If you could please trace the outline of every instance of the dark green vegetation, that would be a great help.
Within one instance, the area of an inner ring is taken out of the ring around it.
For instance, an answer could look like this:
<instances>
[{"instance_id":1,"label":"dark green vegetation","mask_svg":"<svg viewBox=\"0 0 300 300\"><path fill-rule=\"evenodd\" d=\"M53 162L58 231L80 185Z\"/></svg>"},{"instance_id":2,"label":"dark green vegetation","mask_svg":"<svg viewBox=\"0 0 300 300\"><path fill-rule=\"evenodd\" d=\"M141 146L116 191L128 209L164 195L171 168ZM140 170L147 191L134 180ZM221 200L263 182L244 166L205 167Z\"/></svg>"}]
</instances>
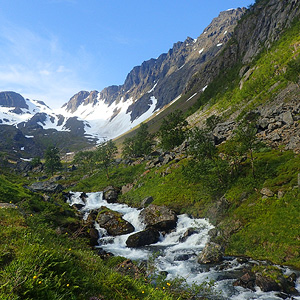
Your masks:
<instances>
[{"instance_id":1,"label":"dark green vegetation","mask_svg":"<svg viewBox=\"0 0 300 300\"><path fill-rule=\"evenodd\" d=\"M143 123L142 123L137 130L135 135L132 137L126 137L123 144L122 155L124 158L139 157L150 154L152 150L152 146L154 143L154 136L148 132L148 125Z\"/></svg>"},{"instance_id":2,"label":"dark green vegetation","mask_svg":"<svg viewBox=\"0 0 300 300\"><path fill-rule=\"evenodd\" d=\"M160 144L163 150L171 150L175 147L180 145L185 139L185 135L186 127L188 124L184 117L183 116L181 111L179 110L174 111L176 112L172 112L164 119L163 119L162 123L158 132L158 135L160 139Z\"/></svg>"},{"instance_id":3,"label":"dark green vegetation","mask_svg":"<svg viewBox=\"0 0 300 300\"><path fill-rule=\"evenodd\" d=\"M60 159L59 153L59 149L55 147L48 147L45 154L45 166L46 172L52 175L54 174L54 172L59 170L62 166ZM33 160L33 165L37 164L38 162L35 160Z\"/></svg>"}]
</instances>

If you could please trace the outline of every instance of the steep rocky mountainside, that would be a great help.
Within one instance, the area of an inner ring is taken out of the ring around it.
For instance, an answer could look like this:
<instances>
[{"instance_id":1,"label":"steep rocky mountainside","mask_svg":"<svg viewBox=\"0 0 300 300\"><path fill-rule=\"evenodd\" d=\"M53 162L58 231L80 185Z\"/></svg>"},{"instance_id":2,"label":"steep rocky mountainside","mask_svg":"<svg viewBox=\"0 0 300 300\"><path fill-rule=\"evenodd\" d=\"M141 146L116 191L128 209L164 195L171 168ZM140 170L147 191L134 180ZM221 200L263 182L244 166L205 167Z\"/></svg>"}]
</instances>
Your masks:
<instances>
[{"instance_id":1,"label":"steep rocky mountainside","mask_svg":"<svg viewBox=\"0 0 300 300\"><path fill-rule=\"evenodd\" d=\"M84 148L107 139L116 137L136 126L160 110L164 106L180 96L190 78L199 70L204 63L209 61L219 53L229 40L238 21L246 10L239 8L222 12L211 23L197 39L188 38L183 42L177 42L168 52L161 55L156 59L151 59L142 63L142 65L134 67L127 77L123 85L107 87L101 92L94 91L90 92L82 91L73 96L59 111L52 111L46 104L41 101L26 99L14 92L0 92L0 124L17 127L24 136L26 141L41 140L36 143L36 148L41 147L39 152L43 152L45 145L44 139L51 137L55 145L61 145L64 152L72 151L77 148L71 145L73 140L75 146L79 142ZM2 150L8 150L13 143L9 142L2 138ZM60 139L55 141L56 137L64 135L70 143L63 143ZM18 143L13 147L17 152L26 146ZM27 157L36 153L30 150ZM21 152L23 158L25 152Z\"/></svg>"},{"instance_id":2,"label":"steep rocky mountainside","mask_svg":"<svg viewBox=\"0 0 300 300\"><path fill-rule=\"evenodd\" d=\"M179 96L180 96L191 76L200 69L201 65L215 57L217 53L221 51L224 46L230 38L235 27L238 21L246 10L245 8L239 8L221 12L196 40L189 37L183 42L176 42L168 52L161 55L156 59L151 59L142 63L142 65L134 67L127 77L123 85L119 86L111 86L106 88L98 94L97 90L90 93L82 91L72 97L69 102L64 105L65 111L75 114L80 105L84 106L90 104L94 105L100 101L105 102L109 107L112 103L116 103L129 101L131 105L127 108L127 113L130 113L130 118L131 122L138 118L147 111L152 103L150 98L154 96L157 100L155 110L159 109L166 105Z\"/></svg>"},{"instance_id":3,"label":"steep rocky mountainside","mask_svg":"<svg viewBox=\"0 0 300 300\"><path fill-rule=\"evenodd\" d=\"M296 0L282 0L284 1L272 0L268 1L264 0L259 0L255 6L252 6L244 16L235 29L229 44L225 48L221 55L215 57L206 64L189 83L186 90L188 93L192 90L200 91L202 86L202 82L211 83L222 71L226 77L226 70L230 69L236 64L241 63L240 74L241 78L249 69L252 61L258 55L262 49L267 49L271 46L273 42L279 39L283 31L290 26L293 21L300 15L300 3Z\"/></svg>"},{"instance_id":4,"label":"steep rocky mountainside","mask_svg":"<svg viewBox=\"0 0 300 300\"><path fill-rule=\"evenodd\" d=\"M186 91L188 95L201 92L203 80L209 80L211 84L199 99L199 105L204 108L191 115L188 119L191 126L203 126L207 117L215 114L223 117L223 123L218 124L214 132L216 139L219 143L231 137L243 115L250 111L254 112L257 116L259 135L260 139L267 144L274 147L280 147L300 153L299 103L299 87L297 83L287 82L284 75L287 71L289 63L299 57L299 39L295 38L295 34L285 38L280 44L274 46L274 42L279 41L292 27L296 33L300 9L300 3L293 0L280 1L270 0L268 1L259 1L244 15L236 28L230 41L226 46L221 54L215 57L204 66L191 80Z\"/></svg>"}]
</instances>

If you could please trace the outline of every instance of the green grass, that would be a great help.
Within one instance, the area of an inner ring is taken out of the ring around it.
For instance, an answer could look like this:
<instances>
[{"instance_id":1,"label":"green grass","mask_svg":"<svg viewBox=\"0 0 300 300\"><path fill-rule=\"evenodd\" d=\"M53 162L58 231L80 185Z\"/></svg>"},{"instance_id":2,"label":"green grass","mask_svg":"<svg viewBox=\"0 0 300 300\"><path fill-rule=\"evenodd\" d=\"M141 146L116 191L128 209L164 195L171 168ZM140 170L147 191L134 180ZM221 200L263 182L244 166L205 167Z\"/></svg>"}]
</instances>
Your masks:
<instances>
[{"instance_id":1,"label":"green grass","mask_svg":"<svg viewBox=\"0 0 300 300\"><path fill-rule=\"evenodd\" d=\"M88 299L102 295L106 299L174 299L169 292L162 288L156 289L152 285L145 283L145 279L137 279L117 273L112 266L117 262L124 260L120 258L114 263L107 263L97 256L95 251L89 248L83 239L74 238L71 234L57 234L50 224L37 222L37 216L31 214L25 217L16 209L0 209L0 239L5 242L0 244L0 298L4 300L21 299Z\"/></svg>"}]
</instances>

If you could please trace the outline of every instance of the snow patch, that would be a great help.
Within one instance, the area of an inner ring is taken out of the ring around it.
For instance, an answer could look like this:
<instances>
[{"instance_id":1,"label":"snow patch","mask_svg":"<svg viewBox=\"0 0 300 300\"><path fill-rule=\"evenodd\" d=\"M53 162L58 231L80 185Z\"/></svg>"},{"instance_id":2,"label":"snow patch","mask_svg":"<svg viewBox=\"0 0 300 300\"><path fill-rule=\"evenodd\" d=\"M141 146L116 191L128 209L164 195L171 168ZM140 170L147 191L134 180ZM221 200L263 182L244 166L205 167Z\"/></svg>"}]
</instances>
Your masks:
<instances>
[{"instance_id":1,"label":"snow patch","mask_svg":"<svg viewBox=\"0 0 300 300\"><path fill-rule=\"evenodd\" d=\"M223 45L223 43L219 43L218 45L217 43L217 47L219 47Z\"/></svg>"},{"instance_id":2,"label":"snow patch","mask_svg":"<svg viewBox=\"0 0 300 300\"><path fill-rule=\"evenodd\" d=\"M20 160L28 162L31 162L32 160L32 158L27 159L25 158L20 158Z\"/></svg>"},{"instance_id":3,"label":"snow patch","mask_svg":"<svg viewBox=\"0 0 300 300\"><path fill-rule=\"evenodd\" d=\"M204 88L202 88L203 93L204 92L208 86L207 84Z\"/></svg>"},{"instance_id":4,"label":"snow patch","mask_svg":"<svg viewBox=\"0 0 300 300\"><path fill-rule=\"evenodd\" d=\"M193 97L197 95L197 93L194 94L190 97L188 97L190 98L185 101L187 102L193 98Z\"/></svg>"},{"instance_id":5,"label":"snow patch","mask_svg":"<svg viewBox=\"0 0 300 300\"><path fill-rule=\"evenodd\" d=\"M199 54L201 54L204 50L204 49L203 47L200 51L199 49Z\"/></svg>"},{"instance_id":6,"label":"snow patch","mask_svg":"<svg viewBox=\"0 0 300 300\"><path fill-rule=\"evenodd\" d=\"M153 88L146 93L150 93L153 92L158 83L159 82L155 83L156 84L152 87Z\"/></svg>"}]
</instances>

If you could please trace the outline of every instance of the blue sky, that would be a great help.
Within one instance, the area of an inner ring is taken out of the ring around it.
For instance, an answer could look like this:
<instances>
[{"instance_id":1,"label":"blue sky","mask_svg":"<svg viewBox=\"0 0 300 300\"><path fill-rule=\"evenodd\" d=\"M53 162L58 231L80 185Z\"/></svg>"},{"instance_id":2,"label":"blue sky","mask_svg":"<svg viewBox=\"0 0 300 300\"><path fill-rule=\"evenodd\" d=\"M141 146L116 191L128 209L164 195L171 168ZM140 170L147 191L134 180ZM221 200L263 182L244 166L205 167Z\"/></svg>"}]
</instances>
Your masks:
<instances>
[{"instance_id":1,"label":"blue sky","mask_svg":"<svg viewBox=\"0 0 300 300\"><path fill-rule=\"evenodd\" d=\"M106 86L123 84L126 76L134 66L139 65L146 60L157 57L161 54L168 51L177 41L184 41L187 36L197 38L214 17L218 16L220 11L238 7L248 7L254 0L150 0L146 1L128 0L0 0L0 91L9 90L21 93L25 97L41 100L45 101L51 108L58 108L70 99L75 93L81 90L96 90L101 91Z\"/></svg>"}]
</instances>

